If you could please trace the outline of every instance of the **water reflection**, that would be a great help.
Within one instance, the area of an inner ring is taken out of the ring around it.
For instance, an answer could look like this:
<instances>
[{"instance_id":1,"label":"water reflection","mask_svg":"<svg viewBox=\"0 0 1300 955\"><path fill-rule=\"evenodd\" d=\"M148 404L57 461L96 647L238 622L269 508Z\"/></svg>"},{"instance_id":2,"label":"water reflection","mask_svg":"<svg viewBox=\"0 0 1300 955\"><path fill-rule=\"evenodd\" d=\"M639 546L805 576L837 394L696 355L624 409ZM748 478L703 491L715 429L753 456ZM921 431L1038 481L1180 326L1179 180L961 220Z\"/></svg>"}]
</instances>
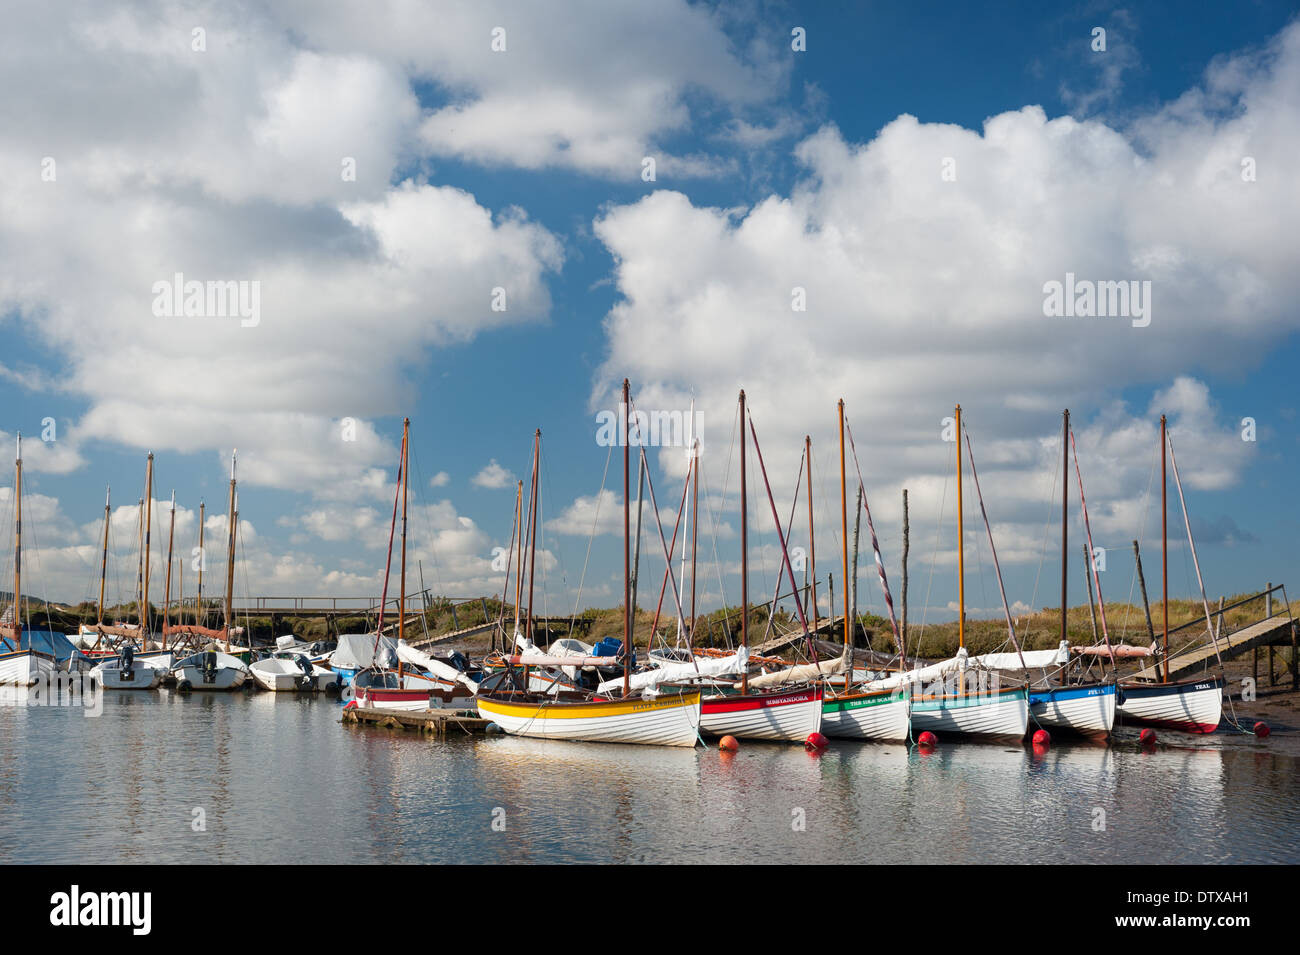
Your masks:
<instances>
[{"instance_id":1,"label":"water reflection","mask_svg":"<svg viewBox=\"0 0 1300 955\"><path fill-rule=\"evenodd\" d=\"M413 733L340 725L337 704L285 695L194 694L187 698L166 692L106 694L103 716L87 720L78 708L0 708L0 861L9 862L651 862L1199 862L1300 861L1300 852L1282 836L1300 824L1296 758L1253 743L1178 738L1148 753L1124 737L1111 746L1057 746L1042 754L1019 746L947 745L927 755L901 746L836 743L818 757L795 747L747 742L738 753L486 737L438 739Z\"/></svg>"}]
</instances>

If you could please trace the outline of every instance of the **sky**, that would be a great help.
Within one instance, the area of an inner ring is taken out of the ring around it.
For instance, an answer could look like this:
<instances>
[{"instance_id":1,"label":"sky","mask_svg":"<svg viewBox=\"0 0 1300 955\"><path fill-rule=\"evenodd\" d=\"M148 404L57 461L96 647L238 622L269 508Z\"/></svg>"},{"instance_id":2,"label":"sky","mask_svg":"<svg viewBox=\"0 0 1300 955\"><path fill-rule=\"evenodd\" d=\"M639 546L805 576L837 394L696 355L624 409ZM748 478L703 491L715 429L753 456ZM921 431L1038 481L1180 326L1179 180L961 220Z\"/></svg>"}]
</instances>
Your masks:
<instances>
[{"instance_id":1,"label":"sky","mask_svg":"<svg viewBox=\"0 0 1300 955\"><path fill-rule=\"evenodd\" d=\"M1070 602L1085 601L1080 475L1105 599L1136 600L1132 540L1140 540L1149 587L1159 580L1159 415L1166 414L1209 599L1291 579L1299 524L1288 480L1300 462L1292 372L1300 353L1295 221L1300 221L1300 22L1291 3L1002 5L623 2L278 3L0 4L0 443L24 434L24 592L65 602L96 591L105 489L111 485L109 600L131 599L146 453L155 453L153 541L165 541L174 489L177 547L190 554L204 500L209 541L222 539L232 449L238 449L240 540L236 589L243 595L377 595L381 589L404 416L411 418L409 554L416 586L461 598L502 593L518 480L529 481L534 430L542 430L536 607L550 615L622 601L622 457L598 427L628 377L637 409L696 418L702 491L697 596L704 610L741 597L737 395L743 387L782 525L787 525L806 434L811 437L818 580L842 586L837 401L843 398L883 560L898 602L903 489L909 492L911 621L953 619L957 609L956 468L948 418L963 405L966 611L976 617L1003 613L969 461L972 452L1013 612L1059 604L1061 411L1070 408L1079 457L1070 459ZM771 598L780 544L750 440L750 599ZM665 427L646 453L665 535L671 536L688 464L681 434ZM1170 473L1170 595L1190 598L1198 588ZM662 544L647 503L640 604L654 604L663 574ZM884 611L864 522L858 607ZM808 550L807 502L801 500L788 541L802 569ZM0 527L12 534L13 476L0 490ZM164 545L153 546L155 597L160 596Z\"/></svg>"}]
</instances>

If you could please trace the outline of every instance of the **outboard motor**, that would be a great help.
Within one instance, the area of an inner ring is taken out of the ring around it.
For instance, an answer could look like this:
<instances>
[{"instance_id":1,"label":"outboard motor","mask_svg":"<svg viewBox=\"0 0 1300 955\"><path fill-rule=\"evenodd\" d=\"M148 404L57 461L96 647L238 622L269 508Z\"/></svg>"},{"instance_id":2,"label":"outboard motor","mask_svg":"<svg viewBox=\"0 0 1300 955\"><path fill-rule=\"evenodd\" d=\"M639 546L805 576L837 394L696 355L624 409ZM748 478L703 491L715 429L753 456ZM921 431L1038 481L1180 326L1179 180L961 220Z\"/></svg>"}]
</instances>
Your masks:
<instances>
[{"instance_id":1,"label":"outboard motor","mask_svg":"<svg viewBox=\"0 0 1300 955\"><path fill-rule=\"evenodd\" d=\"M126 645L121 649L118 660L119 666L119 676L122 681L129 682L133 681L134 677L133 660L134 662L134 647L130 645Z\"/></svg>"},{"instance_id":2,"label":"outboard motor","mask_svg":"<svg viewBox=\"0 0 1300 955\"><path fill-rule=\"evenodd\" d=\"M202 669L202 677L204 684L213 684L216 682L218 669L217 652L208 651L203 654Z\"/></svg>"},{"instance_id":3,"label":"outboard motor","mask_svg":"<svg viewBox=\"0 0 1300 955\"><path fill-rule=\"evenodd\" d=\"M312 665L306 656L299 654L294 656L294 661L301 671L301 675L298 677L297 682L299 689L304 691L313 690L315 678Z\"/></svg>"}]
</instances>

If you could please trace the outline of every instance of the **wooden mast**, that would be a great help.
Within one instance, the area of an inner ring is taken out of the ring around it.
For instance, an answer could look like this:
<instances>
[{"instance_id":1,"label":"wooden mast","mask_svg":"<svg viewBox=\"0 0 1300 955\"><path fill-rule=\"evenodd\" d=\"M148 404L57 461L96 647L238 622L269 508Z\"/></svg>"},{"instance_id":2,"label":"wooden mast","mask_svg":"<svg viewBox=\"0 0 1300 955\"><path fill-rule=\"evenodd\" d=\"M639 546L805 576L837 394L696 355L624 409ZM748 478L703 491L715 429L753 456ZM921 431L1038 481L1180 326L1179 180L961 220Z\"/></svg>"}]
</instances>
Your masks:
<instances>
[{"instance_id":1,"label":"wooden mast","mask_svg":"<svg viewBox=\"0 0 1300 955\"><path fill-rule=\"evenodd\" d=\"M740 502L742 559L741 564L741 593L742 599L741 622L741 644L748 652L748 568L747 527L747 505L745 415L745 394L743 388L739 394L740 434ZM748 666L742 672L742 694L748 694Z\"/></svg>"},{"instance_id":2,"label":"wooden mast","mask_svg":"<svg viewBox=\"0 0 1300 955\"><path fill-rule=\"evenodd\" d=\"M537 512L540 477L540 444L541 432L539 428L535 432L535 441L530 510L530 526L529 535L530 541L528 599L528 610L525 625L525 637L531 642L533 638L533 609L536 541Z\"/></svg>"},{"instance_id":3,"label":"wooden mast","mask_svg":"<svg viewBox=\"0 0 1300 955\"><path fill-rule=\"evenodd\" d=\"M406 561L409 466L409 417L405 417L403 425L402 460L402 513L401 536L401 552L399 582L399 598L398 642L400 646L404 638ZM399 654L398 663L398 689L402 687L403 662Z\"/></svg>"},{"instance_id":4,"label":"wooden mast","mask_svg":"<svg viewBox=\"0 0 1300 955\"><path fill-rule=\"evenodd\" d=\"M206 560L206 555L204 547L205 515L205 503L201 498L199 520L199 549L198 576L195 615L195 623L197 627L203 625L200 616L202 612L202 584L204 567Z\"/></svg>"},{"instance_id":5,"label":"wooden mast","mask_svg":"<svg viewBox=\"0 0 1300 955\"><path fill-rule=\"evenodd\" d=\"M1164 683L1169 683L1168 630L1167 538L1167 503L1166 499L1167 489L1166 464L1166 416L1162 414L1160 421L1161 459L1161 474L1162 478L1161 493L1162 559L1162 595Z\"/></svg>"},{"instance_id":6,"label":"wooden mast","mask_svg":"<svg viewBox=\"0 0 1300 955\"><path fill-rule=\"evenodd\" d=\"M964 647L964 541L962 500L961 409L959 403L955 409L956 435L957 494L959 597L959 647Z\"/></svg>"},{"instance_id":7,"label":"wooden mast","mask_svg":"<svg viewBox=\"0 0 1300 955\"><path fill-rule=\"evenodd\" d=\"M842 579L847 580L848 570L847 505L845 469L844 426L844 402L841 398L838 403L840 456L841 502ZM850 645L849 614L849 588L843 585L844 635L844 645L847 650ZM846 692L851 681L852 669L850 665L850 675L846 683Z\"/></svg>"},{"instance_id":8,"label":"wooden mast","mask_svg":"<svg viewBox=\"0 0 1300 955\"><path fill-rule=\"evenodd\" d=\"M154 454L151 452L147 455L144 532L143 580L141 649L146 649L148 637L151 630L151 611L149 602L151 571L152 490Z\"/></svg>"},{"instance_id":9,"label":"wooden mast","mask_svg":"<svg viewBox=\"0 0 1300 955\"><path fill-rule=\"evenodd\" d=\"M1068 600L1067 596L1068 550L1068 478L1069 446L1068 442L1069 428L1069 410L1065 409L1063 414L1062 489L1061 529L1062 537L1060 639L1067 642L1067 618Z\"/></svg>"},{"instance_id":10,"label":"wooden mast","mask_svg":"<svg viewBox=\"0 0 1300 955\"><path fill-rule=\"evenodd\" d=\"M623 694L626 699L630 694L630 667L633 611L631 598L629 470L629 442L628 425L630 402L630 382L625 378L622 386L623 420L623 479L624 569L624 638L623 643L624 669Z\"/></svg>"},{"instance_id":11,"label":"wooden mast","mask_svg":"<svg viewBox=\"0 0 1300 955\"><path fill-rule=\"evenodd\" d=\"M175 491L173 488L171 497L169 531L169 538L164 603L164 621L161 646L165 648L167 630L169 622L170 590L172 575L173 551L175 519Z\"/></svg>"},{"instance_id":12,"label":"wooden mast","mask_svg":"<svg viewBox=\"0 0 1300 955\"><path fill-rule=\"evenodd\" d=\"M699 514L698 500L699 484L699 439L695 438L693 444L693 503L692 533L691 546L692 553L691 568L692 587L691 592L691 620L688 643L688 647L692 647L696 622L696 581L697 559L697 537Z\"/></svg>"},{"instance_id":13,"label":"wooden mast","mask_svg":"<svg viewBox=\"0 0 1300 955\"><path fill-rule=\"evenodd\" d=\"M109 538L109 525L111 514L110 506L111 492L111 485L106 490L105 517L105 524L101 557L101 572L97 610L97 624L103 626L103 619L107 558ZM96 645L98 645L100 638L97 638Z\"/></svg>"},{"instance_id":14,"label":"wooden mast","mask_svg":"<svg viewBox=\"0 0 1300 955\"><path fill-rule=\"evenodd\" d=\"M522 574L523 556L523 526L522 491L523 483L520 479L517 484L516 529L517 558L515 562L514 575L515 579L514 598L514 633L518 634L520 625ZM512 633L509 648L502 647L508 653L514 650L514 635Z\"/></svg>"},{"instance_id":15,"label":"wooden mast","mask_svg":"<svg viewBox=\"0 0 1300 955\"><path fill-rule=\"evenodd\" d=\"M225 619L224 640L227 652L229 651L231 630L233 618L233 585L236 526L235 520L236 504L236 466L237 452L232 448L231 476L229 486L228 509L227 561L226 574L226 588L224 614Z\"/></svg>"},{"instance_id":16,"label":"wooden mast","mask_svg":"<svg viewBox=\"0 0 1300 955\"><path fill-rule=\"evenodd\" d=\"M144 498L139 498L137 506L137 588L136 592L137 598L137 611L138 625L143 633L144 625L144 615L141 603L143 593L144 565Z\"/></svg>"},{"instance_id":17,"label":"wooden mast","mask_svg":"<svg viewBox=\"0 0 1300 955\"><path fill-rule=\"evenodd\" d=\"M805 435L805 454L807 462L807 497L810 552L809 558L811 585L811 608L812 632L816 635L818 619L815 562L815 547L812 488L812 466L811 443L810 435Z\"/></svg>"},{"instance_id":18,"label":"wooden mast","mask_svg":"<svg viewBox=\"0 0 1300 955\"><path fill-rule=\"evenodd\" d=\"M16 437L15 521L14 595L13 600L13 617L14 651L20 650L22 625L21 612L21 524L22 470L21 447L21 432Z\"/></svg>"}]
</instances>

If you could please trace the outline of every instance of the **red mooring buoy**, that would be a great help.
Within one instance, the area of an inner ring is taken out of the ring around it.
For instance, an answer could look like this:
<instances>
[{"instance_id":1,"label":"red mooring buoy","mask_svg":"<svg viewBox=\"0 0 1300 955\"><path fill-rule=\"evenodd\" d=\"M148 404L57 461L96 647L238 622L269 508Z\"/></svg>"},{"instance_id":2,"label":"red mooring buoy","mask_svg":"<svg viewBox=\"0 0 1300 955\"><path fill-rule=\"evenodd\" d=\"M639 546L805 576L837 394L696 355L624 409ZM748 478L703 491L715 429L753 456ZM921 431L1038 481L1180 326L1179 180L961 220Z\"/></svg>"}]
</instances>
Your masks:
<instances>
[{"instance_id":1,"label":"red mooring buoy","mask_svg":"<svg viewBox=\"0 0 1300 955\"><path fill-rule=\"evenodd\" d=\"M917 738L917 742L920 747L927 748L932 748L937 745L937 738L931 731L923 731Z\"/></svg>"},{"instance_id":2,"label":"red mooring buoy","mask_svg":"<svg viewBox=\"0 0 1300 955\"><path fill-rule=\"evenodd\" d=\"M1048 747L1051 743L1051 737L1049 732L1040 728L1033 733L1032 742L1036 747Z\"/></svg>"},{"instance_id":3,"label":"red mooring buoy","mask_svg":"<svg viewBox=\"0 0 1300 955\"><path fill-rule=\"evenodd\" d=\"M1262 721L1259 721L1254 724L1253 729L1254 734L1261 739L1269 736L1271 732L1271 729L1267 723Z\"/></svg>"},{"instance_id":4,"label":"red mooring buoy","mask_svg":"<svg viewBox=\"0 0 1300 955\"><path fill-rule=\"evenodd\" d=\"M1139 738L1140 742L1145 745L1154 745L1157 740L1157 736L1155 730L1150 728L1144 728L1141 732Z\"/></svg>"},{"instance_id":5,"label":"red mooring buoy","mask_svg":"<svg viewBox=\"0 0 1300 955\"><path fill-rule=\"evenodd\" d=\"M719 750L727 752L736 752L739 748L739 741L734 737L729 735L721 738L719 742Z\"/></svg>"},{"instance_id":6,"label":"red mooring buoy","mask_svg":"<svg viewBox=\"0 0 1300 955\"><path fill-rule=\"evenodd\" d=\"M820 751L826 748L829 739L819 732L813 732L808 735L805 740L805 748L810 751Z\"/></svg>"}]
</instances>

